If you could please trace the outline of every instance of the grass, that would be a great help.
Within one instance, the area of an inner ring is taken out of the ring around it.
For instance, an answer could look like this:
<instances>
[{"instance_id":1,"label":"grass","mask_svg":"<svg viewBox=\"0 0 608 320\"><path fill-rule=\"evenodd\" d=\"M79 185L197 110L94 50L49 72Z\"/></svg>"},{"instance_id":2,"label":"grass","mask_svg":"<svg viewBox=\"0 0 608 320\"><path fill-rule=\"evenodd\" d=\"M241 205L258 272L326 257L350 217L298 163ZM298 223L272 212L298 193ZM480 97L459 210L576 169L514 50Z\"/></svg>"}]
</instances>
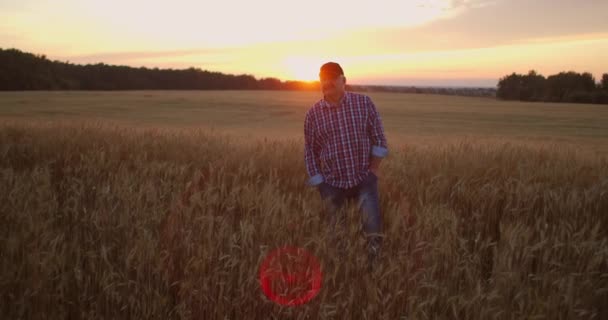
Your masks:
<instances>
[{"instance_id":1,"label":"grass","mask_svg":"<svg viewBox=\"0 0 608 320\"><path fill-rule=\"evenodd\" d=\"M299 131L301 117L311 97L303 93L242 93L233 103L259 97L254 105L225 106L231 93L187 94L188 102L174 102L179 93L135 93L74 93L2 94L3 102L25 100L22 107L4 104L1 112L7 117L0 127L0 313L7 319L33 318L258 319L484 319L493 318L602 319L608 317L608 160L585 146L586 154L566 144L549 144L542 136L560 136L596 146L588 136L604 140L607 128L595 125L606 116L606 110L591 106L558 106L554 113L545 114L546 105L506 107L505 103L482 99L410 96L404 104L391 95L376 95L389 131L398 128L417 142L391 140L391 155L384 161L379 182L386 237L380 266L371 274L365 271L364 243L355 208L347 207L348 224L344 233L349 255L339 260L325 244L325 224L318 193L306 186L301 141L288 130ZM257 276L259 265L269 251L288 244L305 248L320 258L325 276L320 294L302 307L283 307L268 300L261 291ZM283 111L283 98L288 110L255 123L270 130L287 130L283 140L246 139L222 132L187 127L200 121L237 127L248 116ZM438 138L454 130L484 132L492 122L496 133L506 137L490 141L475 137L422 141L437 125ZM29 119L50 119L40 111L72 113L56 123ZM525 135L541 136L542 143L531 144L516 138L523 126ZM175 124L158 128L123 125L127 123L152 124L166 120ZM509 122L529 111L532 125ZM272 102L261 113L259 94L272 96ZM102 117L105 122L80 122L91 115ZM453 120L439 126L444 111ZM155 97L148 108L145 94ZM109 112L103 105L125 110ZM453 110L440 102L453 101ZM121 124L106 121L120 118Z\"/></svg>"}]
</instances>

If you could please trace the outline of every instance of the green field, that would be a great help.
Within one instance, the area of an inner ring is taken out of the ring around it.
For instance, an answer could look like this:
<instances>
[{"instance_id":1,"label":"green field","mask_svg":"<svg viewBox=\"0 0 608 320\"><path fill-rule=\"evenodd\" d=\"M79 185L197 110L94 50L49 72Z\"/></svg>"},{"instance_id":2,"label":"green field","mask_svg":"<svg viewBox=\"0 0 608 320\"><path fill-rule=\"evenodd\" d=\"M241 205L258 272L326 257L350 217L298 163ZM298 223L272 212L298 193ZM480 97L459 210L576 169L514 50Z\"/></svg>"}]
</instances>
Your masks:
<instances>
[{"instance_id":1,"label":"green field","mask_svg":"<svg viewBox=\"0 0 608 320\"><path fill-rule=\"evenodd\" d=\"M277 138L297 138L302 136L304 115L307 109L322 96L317 92L246 91L142 91L120 92L20 92L0 93L0 119L98 120L110 121L130 125L161 127L189 127L212 128L241 136ZM608 151L608 107L599 105L513 102L486 98L396 93L367 93L372 97L381 113L389 143L394 145L409 144L426 144L466 139L480 141L509 140L530 143L553 143L576 146L604 154Z\"/></svg>"}]
</instances>

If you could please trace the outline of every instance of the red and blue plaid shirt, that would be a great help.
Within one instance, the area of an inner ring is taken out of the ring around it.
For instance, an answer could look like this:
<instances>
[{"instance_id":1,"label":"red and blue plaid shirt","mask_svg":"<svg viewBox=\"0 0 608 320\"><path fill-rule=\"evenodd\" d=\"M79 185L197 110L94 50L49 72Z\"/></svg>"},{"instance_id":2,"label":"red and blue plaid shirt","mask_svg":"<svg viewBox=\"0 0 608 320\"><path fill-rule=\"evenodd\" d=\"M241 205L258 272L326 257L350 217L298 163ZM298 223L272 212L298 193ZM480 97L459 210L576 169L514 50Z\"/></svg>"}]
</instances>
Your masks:
<instances>
[{"instance_id":1,"label":"red and blue plaid shirt","mask_svg":"<svg viewBox=\"0 0 608 320\"><path fill-rule=\"evenodd\" d=\"M304 126L305 146L305 160L306 168L310 177L308 184L314 186L324 182L333 186L345 189L358 185L369 173L370 159L371 155L381 158L388 154L387 143L383 130L381 119L371 98L365 95L346 91L340 103L333 105L324 98L319 101L306 113Z\"/></svg>"}]
</instances>

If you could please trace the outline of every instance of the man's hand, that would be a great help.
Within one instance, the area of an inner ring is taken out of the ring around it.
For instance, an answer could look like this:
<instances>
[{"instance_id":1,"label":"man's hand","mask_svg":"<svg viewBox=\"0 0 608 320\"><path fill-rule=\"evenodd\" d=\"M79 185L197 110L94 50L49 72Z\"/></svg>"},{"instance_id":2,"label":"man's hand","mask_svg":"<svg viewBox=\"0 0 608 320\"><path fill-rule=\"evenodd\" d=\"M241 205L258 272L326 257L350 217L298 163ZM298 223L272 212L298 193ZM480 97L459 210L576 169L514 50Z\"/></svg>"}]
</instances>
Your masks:
<instances>
[{"instance_id":1,"label":"man's hand","mask_svg":"<svg viewBox=\"0 0 608 320\"><path fill-rule=\"evenodd\" d=\"M382 158L380 158L372 156L370 160L370 166L369 168L372 173L377 177L379 177L379 169L380 163L382 160Z\"/></svg>"},{"instance_id":2,"label":"man's hand","mask_svg":"<svg viewBox=\"0 0 608 320\"><path fill-rule=\"evenodd\" d=\"M379 176L378 170L379 170L378 168L374 168L370 167L370 171L377 177Z\"/></svg>"}]
</instances>

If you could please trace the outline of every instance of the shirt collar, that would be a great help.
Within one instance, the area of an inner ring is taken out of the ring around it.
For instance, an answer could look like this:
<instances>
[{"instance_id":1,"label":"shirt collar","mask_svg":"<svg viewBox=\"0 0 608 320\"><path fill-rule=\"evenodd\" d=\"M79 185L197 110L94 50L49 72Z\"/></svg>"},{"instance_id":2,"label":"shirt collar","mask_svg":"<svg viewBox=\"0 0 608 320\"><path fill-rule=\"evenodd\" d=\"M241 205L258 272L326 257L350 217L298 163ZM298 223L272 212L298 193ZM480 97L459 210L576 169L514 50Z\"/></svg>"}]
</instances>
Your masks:
<instances>
[{"instance_id":1,"label":"shirt collar","mask_svg":"<svg viewBox=\"0 0 608 320\"><path fill-rule=\"evenodd\" d=\"M342 99L338 105L332 105L329 101L325 99L325 95L323 98L323 106L326 107L336 107L340 106L349 102L349 94L345 89Z\"/></svg>"}]
</instances>

